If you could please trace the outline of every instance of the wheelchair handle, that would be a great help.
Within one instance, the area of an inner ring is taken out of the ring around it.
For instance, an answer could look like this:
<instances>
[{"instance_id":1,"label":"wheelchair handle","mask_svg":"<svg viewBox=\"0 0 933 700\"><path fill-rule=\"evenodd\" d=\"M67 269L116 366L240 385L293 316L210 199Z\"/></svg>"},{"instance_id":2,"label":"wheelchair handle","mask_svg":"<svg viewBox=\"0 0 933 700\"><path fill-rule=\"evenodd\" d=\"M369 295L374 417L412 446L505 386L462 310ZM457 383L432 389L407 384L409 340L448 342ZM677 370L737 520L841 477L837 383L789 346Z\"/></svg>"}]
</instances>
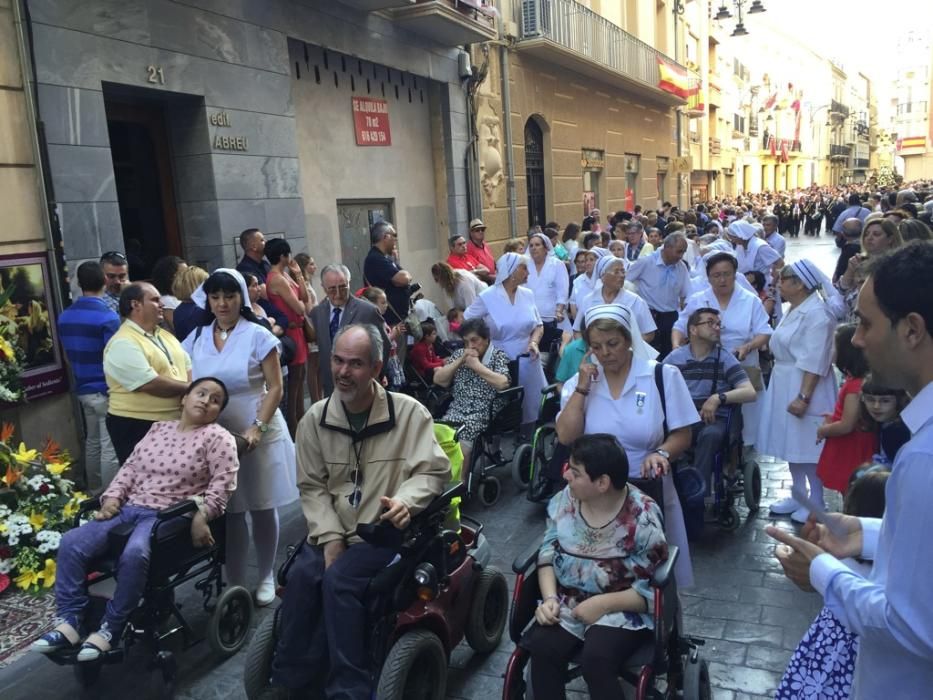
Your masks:
<instances>
[{"instance_id":1,"label":"wheelchair handle","mask_svg":"<svg viewBox=\"0 0 933 700\"><path fill-rule=\"evenodd\" d=\"M539 551L543 541L543 534L538 537L529 545L515 559L512 566L513 572L517 574L524 574L532 565L536 563Z\"/></svg>"},{"instance_id":2,"label":"wheelchair handle","mask_svg":"<svg viewBox=\"0 0 933 700\"><path fill-rule=\"evenodd\" d=\"M186 499L176 503L161 511L156 516L158 520L163 521L182 516L194 511L198 511L198 505L192 500Z\"/></svg>"},{"instance_id":3,"label":"wheelchair handle","mask_svg":"<svg viewBox=\"0 0 933 700\"><path fill-rule=\"evenodd\" d=\"M78 528L80 525L81 518L91 511L99 509L101 505L101 496L96 496L82 501L78 506L78 510L73 519L73 527Z\"/></svg>"}]
</instances>

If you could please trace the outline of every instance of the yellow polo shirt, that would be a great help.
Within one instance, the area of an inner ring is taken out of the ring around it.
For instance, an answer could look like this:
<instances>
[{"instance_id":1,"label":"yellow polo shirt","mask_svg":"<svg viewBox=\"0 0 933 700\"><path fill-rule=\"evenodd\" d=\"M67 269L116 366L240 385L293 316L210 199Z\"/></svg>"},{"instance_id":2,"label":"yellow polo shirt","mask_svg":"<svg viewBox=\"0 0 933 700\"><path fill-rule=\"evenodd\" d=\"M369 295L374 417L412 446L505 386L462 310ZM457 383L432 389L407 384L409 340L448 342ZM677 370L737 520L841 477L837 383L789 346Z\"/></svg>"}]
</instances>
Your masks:
<instances>
[{"instance_id":1,"label":"yellow polo shirt","mask_svg":"<svg viewBox=\"0 0 933 700\"><path fill-rule=\"evenodd\" d=\"M104 349L104 371L109 390L109 414L143 420L161 421L178 419L180 415L180 397L158 397L138 389L159 376L187 382L191 366L191 360L178 341L171 333L157 327L153 333L149 333L133 321L126 319Z\"/></svg>"}]
</instances>

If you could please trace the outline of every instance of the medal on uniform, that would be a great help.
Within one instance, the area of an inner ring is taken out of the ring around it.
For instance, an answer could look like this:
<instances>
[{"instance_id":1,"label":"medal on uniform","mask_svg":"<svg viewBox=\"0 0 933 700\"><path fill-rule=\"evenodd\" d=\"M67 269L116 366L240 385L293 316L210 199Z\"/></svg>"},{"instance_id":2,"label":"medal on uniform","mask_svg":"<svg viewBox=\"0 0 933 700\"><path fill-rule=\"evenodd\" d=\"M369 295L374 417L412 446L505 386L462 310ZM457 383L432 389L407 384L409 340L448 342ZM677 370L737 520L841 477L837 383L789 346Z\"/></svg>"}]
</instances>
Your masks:
<instances>
[{"instance_id":1,"label":"medal on uniform","mask_svg":"<svg viewBox=\"0 0 933 700\"><path fill-rule=\"evenodd\" d=\"M643 412L643 408L646 402L647 394L639 391L635 393L635 400L637 411L639 414Z\"/></svg>"}]
</instances>

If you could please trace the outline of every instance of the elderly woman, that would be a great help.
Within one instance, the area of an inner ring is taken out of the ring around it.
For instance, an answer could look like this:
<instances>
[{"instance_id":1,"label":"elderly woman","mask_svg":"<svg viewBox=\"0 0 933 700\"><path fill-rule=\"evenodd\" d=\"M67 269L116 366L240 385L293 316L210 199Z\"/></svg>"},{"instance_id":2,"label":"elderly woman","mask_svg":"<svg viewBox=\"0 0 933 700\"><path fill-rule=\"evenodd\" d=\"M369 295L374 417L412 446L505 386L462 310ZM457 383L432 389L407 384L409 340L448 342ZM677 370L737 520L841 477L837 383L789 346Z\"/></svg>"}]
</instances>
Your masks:
<instances>
[{"instance_id":1,"label":"elderly woman","mask_svg":"<svg viewBox=\"0 0 933 700\"><path fill-rule=\"evenodd\" d=\"M568 486L552 498L548 506L547 529L538 556L538 578L542 598L535 612L535 623L522 640L531 653L531 681L535 699L563 699L567 664L579 650L581 670L592 700L614 700L623 697L618 680L618 666L651 637L653 593L649 581L655 569L669 558L659 505L628 482L628 462L616 439L610 434L580 436L571 447L569 466L563 476Z\"/></svg>"},{"instance_id":2,"label":"elderly woman","mask_svg":"<svg viewBox=\"0 0 933 700\"><path fill-rule=\"evenodd\" d=\"M569 291L569 278L566 267L552 252L551 241L543 233L533 233L529 238L526 254L532 263L528 267L528 278L524 285L533 292L535 304L544 325L544 333L541 341L545 351L549 350L553 342L561 338L561 328L564 324Z\"/></svg>"},{"instance_id":3,"label":"elderly woman","mask_svg":"<svg viewBox=\"0 0 933 700\"><path fill-rule=\"evenodd\" d=\"M846 270L837 281L836 286L843 296L844 311L840 314L846 322L853 322L857 320L854 313L858 293L867 275L866 271L867 267L866 261L903 245L903 241L897 225L888 219L874 219L866 223L862 232L861 241L861 254L851 255Z\"/></svg>"},{"instance_id":4,"label":"elderly woman","mask_svg":"<svg viewBox=\"0 0 933 700\"><path fill-rule=\"evenodd\" d=\"M748 271L757 270L763 273L766 279L770 278L772 268L776 265L780 266L782 259L780 254L766 242L758 236L758 226L740 219L729 224L725 234L727 238L734 247L738 264L738 271L744 275Z\"/></svg>"},{"instance_id":5,"label":"elderly woman","mask_svg":"<svg viewBox=\"0 0 933 700\"><path fill-rule=\"evenodd\" d=\"M625 289L626 260L611 256L604 256L597 261L593 274L600 284L597 288L584 298L574 324L575 337L579 337L582 333L584 315L590 307L602 304L618 304L628 308L636 320L645 341L650 343L654 337L657 327L646 302L635 293Z\"/></svg>"},{"instance_id":6,"label":"elderly woman","mask_svg":"<svg viewBox=\"0 0 933 700\"><path fill-rule=\"evenodd\" d=\"M806 494L808 481L810 500L823 503L823 485L816 473L822 446L817 439L817 431L827 414L832 413L837 393L835 377L832 371L833 347L836 322L834 313L817 292L821 288L826 295L836 295L830 280L809 260L801 260L783 268L780 278L781 297L790 304L790 308L770 338L770 348L774 358L771 380L762 402L761 418L757 442L758 452L789 462L794 489ZM809 511L791 496L772 503L772 514L789 515L797 522L805 522Z\"/></svg>"},{"instance_id":7,"label":"elderly woman","mask_svg":"<svg viewBox=\"0 0 933 700\"><path fill-rule=\"evenodd\" d=\"M537 419L542 390L546 384L540 357L539 343L543 334L543 323L535 305L533 291L522 286L528 280L528 262L526 257L516 253L506 253L497 260L496 284L482 293L464 313L464 319L483 318L489 326L493 344L504 352L512 362L518 360L518 380L524 388L523 424L533 423Z\"/></svg>"},{"instance_id":8,"label":"elderly woman","mask_svg":"<svg viewBox=\"0 0 933 700\"><path fill-rule=\"evenodd\" d=\"M584 268L584 274L577 276L574 281L570 296L570 302L571 314L574 319L579 315L579 307L586 296L590 293L595 290L598 285L598 279L594 276L596 262L604 256L611 255L607 249L601 248L592 248L586 252Z\"/></svg>"},{"instance_id":9,"label":"elderly woman","mask_svg":"<svg viewBox=\"0 0 933 700\"><path fill-rule=\"evenodd\" d=\"M463 424L460 440L464 464L468 464L474 440L488 427L489 407L496 399L496 393L509 387L509 357L490 342L490 331L487 323L478 317L464 322L459 331L465 346L455 351L446 361L445 365L436 369L433 376L433 383L443 387L450 387L453 400L440 422Z\"/></svg>"},{"instance_id":10,"label":"elderly woman","mask_svg":"<svg viewBox=\"0 0 933 700\"><path fill-rule=\"evenodd\" d=\"M692 313L701 308L712 308L719 311L722 324L721 344L729 352L734 354L748 375L757 392L761 393L764 389L759 362L758 350L767 345L772 330L769 324L769 317L759 296L746 288L749 284L743 275L738 275L738 262L733 252L719 251L706 258L705 267L708 287L689 296L673 327L672 341L675 348L688 342L687 321ZM756 401L743 405L743 438L747 446L754 446L757 435L760 407Z\"/></svg>"},{"instance_id":11,"label":"elderly woman","mask_svg":"<svg viewBox=\"0 0 933 700\"><path fill-rule=\"evenodd\" d=\"M659 376L656 372L655 352L641 337L637 323L628 308L615 304L593 306L586 312L584 337L591 352L577 373L564 384L561 396L561 409L556 425L559 441L567 446L583 434L609 433L619 441L627 456L630 478L663 478L665 523L669 541L682 549L675 567L678 584L687 588L694 583L683 514L670 471L671 465L691 444L691 427L700 420L685 381L676 366L662 366ZM664 393L663 407L660 391L662 386Z\"/></svg>"},{"instance_id":12,"label":"elderly woman","mask_svg":"<svg viewBox=\"0 0 933 700\"><path fill-rule=\"evenodd\" d=\"M449 307L459 309L463 311L471 305L478 295L488 288L477 276L467 270L454 269L448 262L437 262L431 267L432 277L445 294Z\"/></svg>"}]
</instances>

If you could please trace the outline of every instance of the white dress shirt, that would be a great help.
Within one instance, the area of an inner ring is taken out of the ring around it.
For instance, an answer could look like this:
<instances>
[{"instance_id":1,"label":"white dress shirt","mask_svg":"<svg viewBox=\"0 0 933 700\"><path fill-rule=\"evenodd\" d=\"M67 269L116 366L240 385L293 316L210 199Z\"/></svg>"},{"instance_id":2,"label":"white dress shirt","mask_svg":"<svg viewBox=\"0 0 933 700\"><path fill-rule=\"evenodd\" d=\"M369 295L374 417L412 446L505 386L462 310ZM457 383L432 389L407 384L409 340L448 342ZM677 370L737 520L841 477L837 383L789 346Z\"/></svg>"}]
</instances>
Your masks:
<instances>
[{"instance_id":1,"label":"white dress shirt","mask_svg":"<svg viewBox=\"0 0 933 700\"><path fill-rule=\"evenodd\" d=\"M631 264L627 272L627 280L637 284L638 294L648 305L650 309L660 312L679 311L681 300L687 296L689 281L689 272L686 265L679 261L671 265L667 265L662 258L662 251L659 250L646 257L640 258Z\"/></svg>"}]
</instances>

